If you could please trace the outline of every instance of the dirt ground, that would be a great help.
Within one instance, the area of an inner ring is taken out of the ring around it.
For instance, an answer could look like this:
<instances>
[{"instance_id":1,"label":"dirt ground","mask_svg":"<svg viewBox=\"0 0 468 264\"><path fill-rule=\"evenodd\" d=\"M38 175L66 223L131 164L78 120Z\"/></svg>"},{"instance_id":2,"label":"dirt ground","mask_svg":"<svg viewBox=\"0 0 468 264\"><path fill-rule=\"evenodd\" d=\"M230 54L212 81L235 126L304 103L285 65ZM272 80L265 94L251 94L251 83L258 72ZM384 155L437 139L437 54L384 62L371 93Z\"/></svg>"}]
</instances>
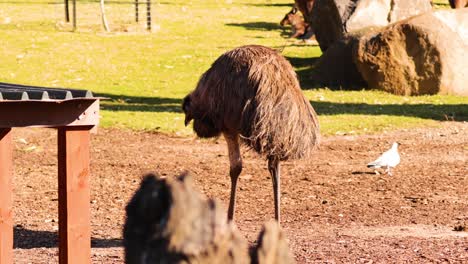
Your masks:
<instances>
[{"instance_id":1,"label":"dirt ground","mask_svg":"<svg viewBox=\"0 0 468 264\"><path fill-rule=\"evenodd\" d=\"M336 136L323 138L320 150L309 160L282 163L282 224L298 263L468 263L468 122L445 122L438 128L412 129L367 136ZM186 169L191 172L200 190L208 196L219 199L227 206L229 195L228 158L224 139L204 140L114 129L99 129L98 133L92 136L91 166L92 250L93 263L123 263L123 254L121 229L124 221L124 207L146 172L154 171L163 176L174 177ZM15 263L57 263L57 224L56 131L52 129L15 129L14 134L15 156L15 219ZM251 151L244 149L244 169L240 179L236 215L237 226L250 242L254 242L263 223L274 216L272 185L266 166L266 161ZM365 165L389 147L394 140L400 142L402 159L393 176L373 174Z\"/></svg>"}]
</instances>

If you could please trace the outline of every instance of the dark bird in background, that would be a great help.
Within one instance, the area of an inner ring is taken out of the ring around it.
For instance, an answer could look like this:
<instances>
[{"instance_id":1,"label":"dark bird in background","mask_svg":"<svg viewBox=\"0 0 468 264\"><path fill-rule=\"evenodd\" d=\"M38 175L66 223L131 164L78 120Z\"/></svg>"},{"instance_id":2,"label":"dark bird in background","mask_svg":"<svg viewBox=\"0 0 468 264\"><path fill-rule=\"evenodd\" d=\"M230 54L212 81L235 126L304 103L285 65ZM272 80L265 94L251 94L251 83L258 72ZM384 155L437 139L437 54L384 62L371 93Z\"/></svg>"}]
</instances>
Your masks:
<instances>
[{"instance_id":1,"label":"dark bird in background","mask_svg":"<svg viewBox=\"0 0 468 264\"><path fill-rule=\"evenodd\" d=\"M318 144L319 136L319 126L317 116L309 101L303 95L295 72L288 61L274 50L263 46L251 45L240 47L222 54L201 77L195 90L184 98L182 107L185 114L185 125L194 120L193 128L198 136L204 138L216 137L223 134L227 142L230 164L231 192L228 213L228 219L233 220L234 213L237 180L242 170L242 160L239 147L240 142L266 157L273 183L275 206L275 218L280 222L280 161L309 157Z\"/></svg>"}]
</instances>

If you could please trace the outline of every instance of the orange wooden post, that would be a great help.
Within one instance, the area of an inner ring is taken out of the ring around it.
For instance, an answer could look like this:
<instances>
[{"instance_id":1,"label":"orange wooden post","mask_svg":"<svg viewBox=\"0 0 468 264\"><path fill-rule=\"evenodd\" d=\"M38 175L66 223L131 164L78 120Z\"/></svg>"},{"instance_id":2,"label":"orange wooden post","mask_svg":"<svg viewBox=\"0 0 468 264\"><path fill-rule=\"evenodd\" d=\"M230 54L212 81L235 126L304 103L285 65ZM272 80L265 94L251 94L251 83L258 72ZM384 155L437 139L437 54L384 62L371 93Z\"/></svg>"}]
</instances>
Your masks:
<instances>
[{"instance_id":1,"label":"orange wooden post","mask_svg":"<svg viewBox=\"0 0 468 264\"><path fill-rule=\"evenodd\" d=\"M11 264L13 260L13 223L12 200L12 157L11 128L16 127L51 127L58 128L58 161L59 215L59 263L72 263L87 264L91 262L90 194L89 171L90 131L99 124L99 102L100 98L94 97L90 91L71 89L61 89L13 84L0 82L0 264ZM76 0L73 1L74 12Z\"/></svg>"},{"instance_id":2,"label":"orange wooden post","mask_svg":"<svg viewBox=\"0 0 468 264\"><path fill-rule=\"evenodd\" d=\"M91 263L91 247L90 224L90 191L89 176L90 130L92 127L87 126L85 127L58 127L58 173L59 195L59 263L64 264L82 264Z\"/></svg>"},{"instance_id":3,"label":"orange wooden post","mask_svg":"<svg viewBox=\"0 0 468 264\"><path fill-rule=\"evenodd\" d=\"M13 175L12 174L12 147L11 128L0 128L0 264L9 264L13 263L13 208L12 193L13 189L12 182Z\"/></svg>"}]
</instances>

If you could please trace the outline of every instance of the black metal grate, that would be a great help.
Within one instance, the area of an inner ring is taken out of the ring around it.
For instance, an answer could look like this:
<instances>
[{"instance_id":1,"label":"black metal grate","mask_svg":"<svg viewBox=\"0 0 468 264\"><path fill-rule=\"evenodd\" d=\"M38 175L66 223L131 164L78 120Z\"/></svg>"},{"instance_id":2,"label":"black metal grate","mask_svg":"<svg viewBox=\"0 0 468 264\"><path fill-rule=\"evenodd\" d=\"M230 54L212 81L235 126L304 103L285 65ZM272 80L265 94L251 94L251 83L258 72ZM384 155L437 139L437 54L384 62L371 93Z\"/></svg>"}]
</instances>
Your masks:
<instances>
[{"instance_id":1,"label":"black metal grate","mask_svg":"<svg viewBox=\"0 0 468 264\"><path fill-rule=\"evenodd\" d=\"M54 100L68 100L78 98L93 98L92 92L87 90L68 89L52 88L43 87L20 85L16 84L2 83L0 81L0 100Z\"/></svg>"}]
</instances>

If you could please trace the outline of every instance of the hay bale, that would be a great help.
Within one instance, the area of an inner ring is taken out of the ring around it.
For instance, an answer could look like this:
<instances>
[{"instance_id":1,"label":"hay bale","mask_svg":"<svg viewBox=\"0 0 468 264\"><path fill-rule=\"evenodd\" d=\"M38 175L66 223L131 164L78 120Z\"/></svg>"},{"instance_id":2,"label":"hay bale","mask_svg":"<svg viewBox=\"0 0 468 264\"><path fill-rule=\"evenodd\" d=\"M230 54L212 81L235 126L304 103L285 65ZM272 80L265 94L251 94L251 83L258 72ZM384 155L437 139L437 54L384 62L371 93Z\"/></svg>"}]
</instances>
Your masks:
<instances>
[{"instance_id":1,"label":"hay bale","mask_svg":"<svg viewBox=\"0 0 468 264\"><path fill-rule=\"evenodd\" d=\"M432 8L429 0L414 0L410 1L406 0L316 0L312 11L311 18L315 33L321 49L324 51L336 41L344 37L346 33L357 31L369 27L384 26L402 19L430 11Z\"/></svg>"},{"instance_id":2,"label":"hay bale","mask_svg":"<svg viewBox=\"0 0 468 264\"><path fill-rule=\"evenodd\" d=\"M158 179L153 175L149 175L142 182L140 188L135 194L126 209L127 215L124 231L125 262L130 263L146 264L153 263L248 263L249 258L247 242L240 235L232 223L228 223L225 210L215 200L208 200L195 190L190 177L183 175L176 180L166 179Z\"/></svg>"},{"instance_id":3,"label":"hay bale","mask_svg":"<svg viewBox=\"0 0 468 264\"><path fill-rule=\"evenodd\" d=\"M445 94L468 95L468 76L464 71L468 66L468 44L467 39L468 9L460 9L456 10L446 10L427 13L394 24L382 29L376 34L366 34L355 47L355 62L359 71L370 87L401 95Z\"/></svg>"}]
</instances>

